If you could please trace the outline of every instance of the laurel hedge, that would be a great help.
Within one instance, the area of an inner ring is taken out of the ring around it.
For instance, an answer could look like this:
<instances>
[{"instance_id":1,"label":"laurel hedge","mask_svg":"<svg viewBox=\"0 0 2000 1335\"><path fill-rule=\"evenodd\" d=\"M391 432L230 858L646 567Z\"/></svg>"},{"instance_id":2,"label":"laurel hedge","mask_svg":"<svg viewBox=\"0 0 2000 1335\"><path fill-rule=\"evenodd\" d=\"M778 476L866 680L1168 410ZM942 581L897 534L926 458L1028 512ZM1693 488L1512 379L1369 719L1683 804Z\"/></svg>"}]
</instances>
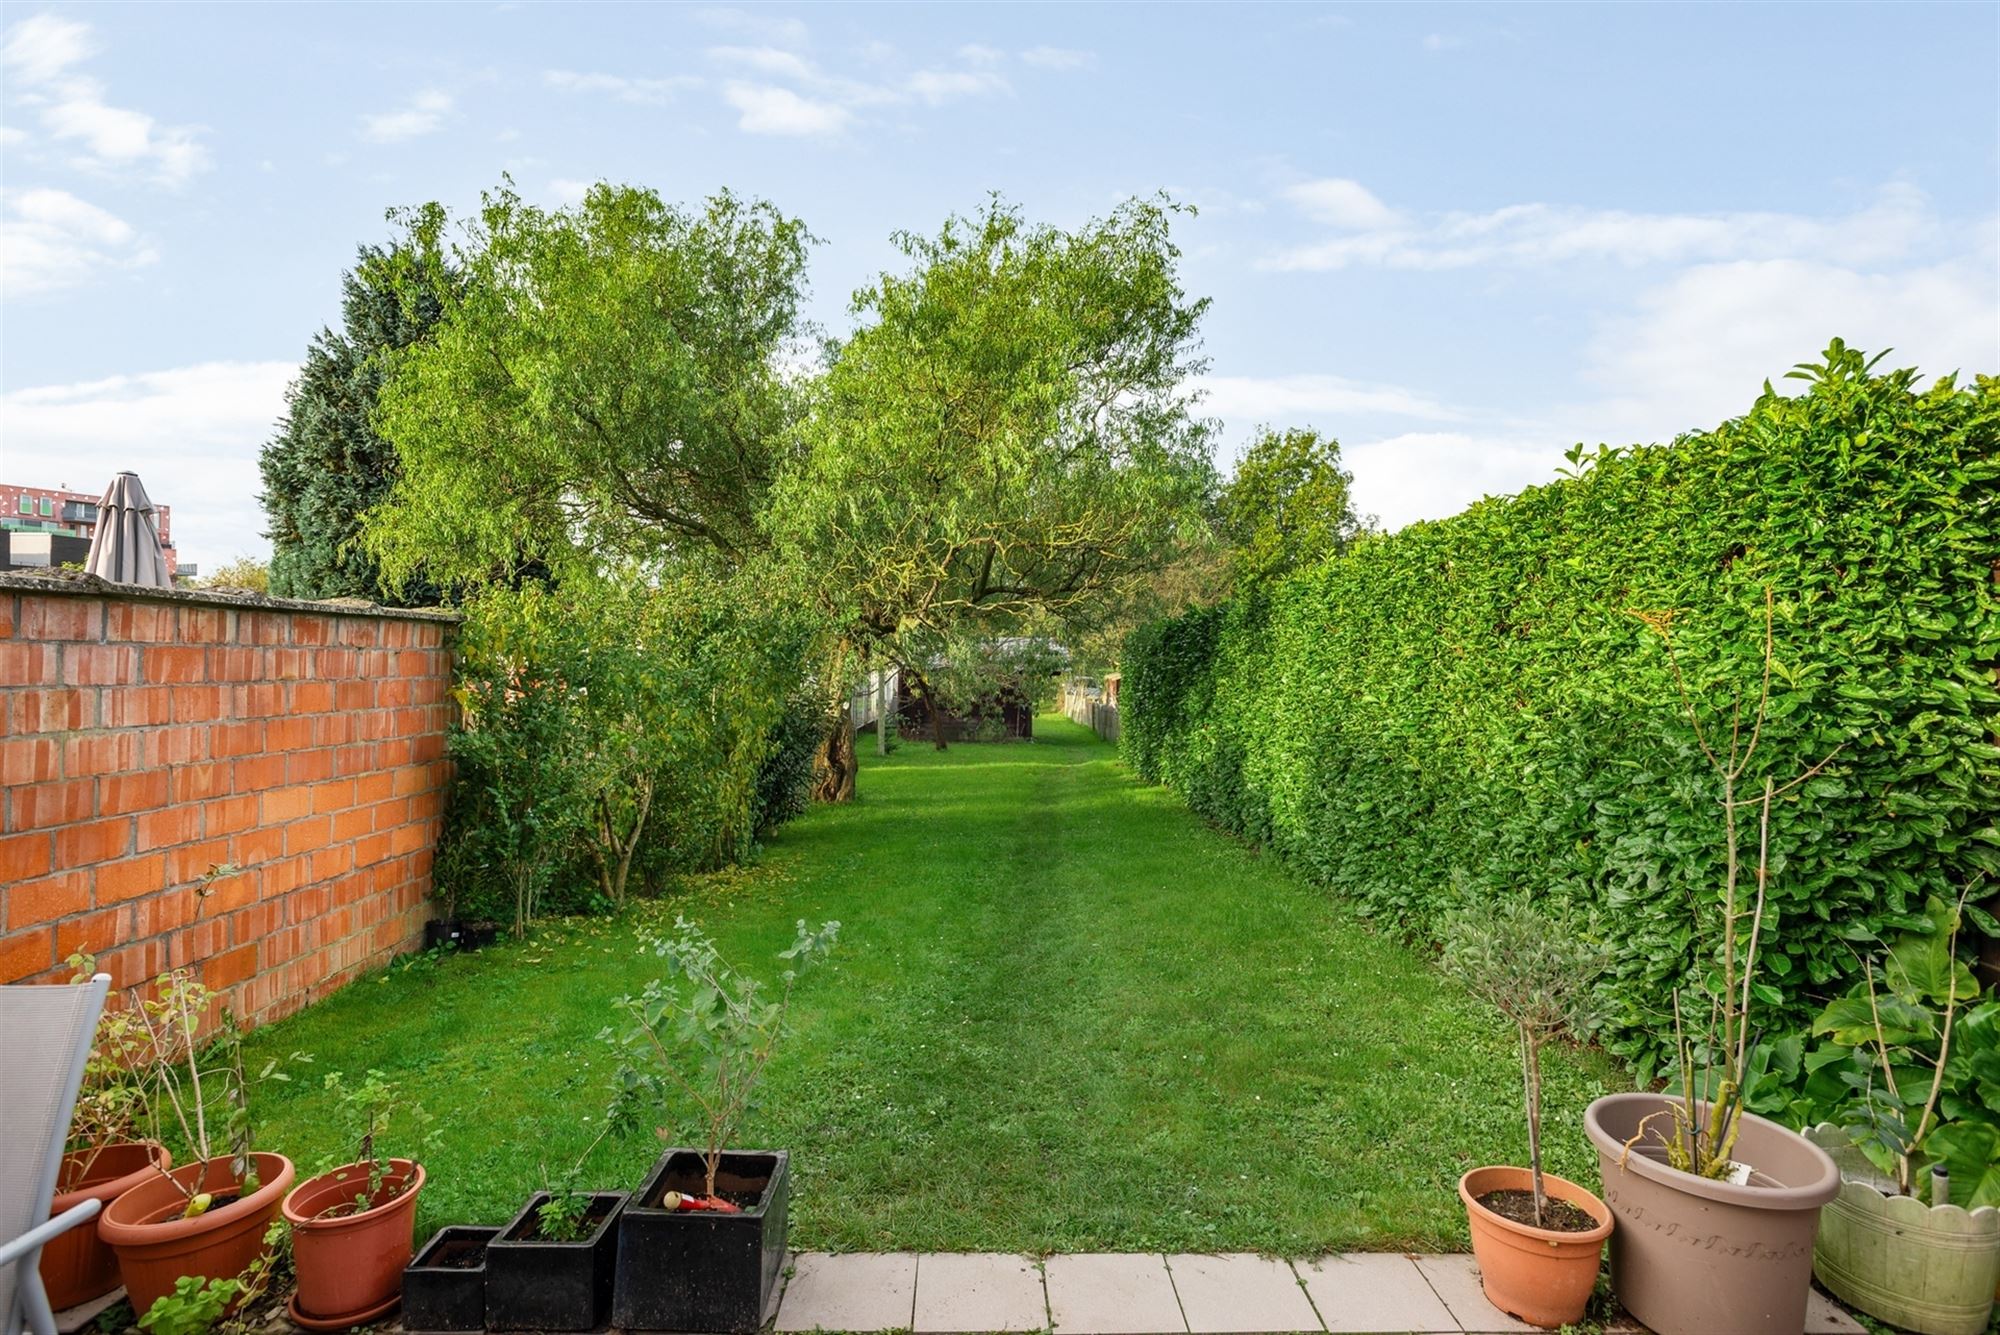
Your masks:
<instances>
[{"instance_id":1,"label":"laurel hedge","mask_svg":"<svg viewBox=\"0 0 2000 1335\"><path fill-rule=\"evenodd\" d=\"M1919 387L1912 371L1881 374L1836 342L1796 398L1766 390L1745 416L1663 446L1575 450L1563 479L1362 543L1263 592L1141 628L1123 651L1122 749L1139 774L1177 790L1203 816L1287 858L1370 913L1423 936L1461 898L1521 889L1567 901L1614 947L1606 1043L1647 1075L1661 1056L1673 990L1710 965L1724 854L1718 782L1701 760L1660 635L1635 613L1666 614L1688 692L1711 739L1726 747L1739 698L1746 740L1761 681L1767 588L1775 604L1769 713L1743 785L1788 779L1839 747L1831 765L1776 803L1759 1024L1780 1033L1857 975L1855 946L1873 933L1921 923L1927 894L1989 898L2000 885L2000 447L2000 379Z\"/></svg>"}]
</instances>

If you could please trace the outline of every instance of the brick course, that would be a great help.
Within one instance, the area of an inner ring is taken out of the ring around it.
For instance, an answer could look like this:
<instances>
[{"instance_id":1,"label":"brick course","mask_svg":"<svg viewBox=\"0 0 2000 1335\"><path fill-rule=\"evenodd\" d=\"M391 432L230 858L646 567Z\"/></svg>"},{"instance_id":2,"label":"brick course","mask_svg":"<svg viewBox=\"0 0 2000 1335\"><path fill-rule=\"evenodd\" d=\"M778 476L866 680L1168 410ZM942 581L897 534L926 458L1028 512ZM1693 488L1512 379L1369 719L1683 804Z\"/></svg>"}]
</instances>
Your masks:
<instances>
[{"instance_id":1,"label":"brick course","mask_svg":"<svg viewBox=\"0 0 2000 1335\"><path fill-rule=\"evenodd\" d=\"M140 987L165 968L191 966L252 1025L282 1017L420 944L445 792L452 620L447 616L211 595L132 593L96 582L60 583L0 574L0 983L62 980L70 952L93 952L119 988Z\"/></svg>"}]
</instances>

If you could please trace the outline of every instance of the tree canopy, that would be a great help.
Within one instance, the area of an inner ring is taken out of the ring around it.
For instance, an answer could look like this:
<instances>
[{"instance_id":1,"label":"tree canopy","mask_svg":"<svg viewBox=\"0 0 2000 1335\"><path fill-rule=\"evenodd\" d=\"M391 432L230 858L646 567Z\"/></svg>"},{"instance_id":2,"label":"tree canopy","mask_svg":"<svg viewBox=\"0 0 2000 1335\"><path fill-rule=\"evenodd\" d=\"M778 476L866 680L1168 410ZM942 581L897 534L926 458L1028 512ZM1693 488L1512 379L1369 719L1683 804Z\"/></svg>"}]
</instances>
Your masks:
<instances>
[{"instance_id":1,"label":"tree canopy","mask_svg":"<svg viewBox=\"0 0 2000 1335\"><path fill-rule=\"evenodd\" d=\"M1223 539L1231 547L1233 572L1240 585L1267 583L1346 547L1361 526L1351 501L1352 475L1341 467L1339 442L1310 428L1274 430L1266 428L1249 447L1219 499L1219 521Z\"/></svg>"}]
</instances>

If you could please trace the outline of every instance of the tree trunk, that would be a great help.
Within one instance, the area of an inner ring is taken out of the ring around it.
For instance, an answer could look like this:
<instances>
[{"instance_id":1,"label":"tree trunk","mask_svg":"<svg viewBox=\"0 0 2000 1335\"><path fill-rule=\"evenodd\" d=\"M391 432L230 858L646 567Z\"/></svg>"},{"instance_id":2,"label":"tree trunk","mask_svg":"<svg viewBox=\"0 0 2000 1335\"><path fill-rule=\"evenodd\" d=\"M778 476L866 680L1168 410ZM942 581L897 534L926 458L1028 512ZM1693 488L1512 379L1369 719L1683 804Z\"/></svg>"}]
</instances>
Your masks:
<instances>
[{"instance_id":1,"label":"tree trunk","mask_svg":"<svg viewBox=\"0 0 2000 1335\"><path fill-rule=\"evenodd\" d=\"M858 766L851 712L843 701L837 717L832 721L816 762L812 794L813 800L828 803L842 803L852 800L855 794Z\"/></svg>"},{"instance_id":2,"label":"tree trunk","mask_svg":"<svg viewBox=\"0 0 2000 1335\"><path fill-rule=\"evenodd\" d=\"M1524 1087L1529 1140L1532 1196L1535 1227L1544 1227L1546 1199L1542 1170L1540 1134L1541 1078L1539 1067L1539 1034L1522 1024L1519 1030L1524 1072Z\"/></svg>"}]
</instances>

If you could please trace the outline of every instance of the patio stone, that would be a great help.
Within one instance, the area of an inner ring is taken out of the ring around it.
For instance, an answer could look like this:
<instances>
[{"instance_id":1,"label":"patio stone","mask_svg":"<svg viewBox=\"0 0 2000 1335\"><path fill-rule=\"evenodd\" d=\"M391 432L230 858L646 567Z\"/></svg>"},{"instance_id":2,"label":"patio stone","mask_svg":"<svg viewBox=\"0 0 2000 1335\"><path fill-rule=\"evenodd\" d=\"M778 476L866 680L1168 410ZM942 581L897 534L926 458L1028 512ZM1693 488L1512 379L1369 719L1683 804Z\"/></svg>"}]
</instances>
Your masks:
<instances>
[{"instance_id":1,"label":"patio stone","mask_svg":"<svg viewBox=\"0 0 2000 1335\"><path fill-rule=\"evenodd\" d=\"M100 1297L53 1314L58 1335L73 1335L91 1326L102 1313L126 1297L125 1289L121 1286Z\"/></svg>"},{"instance_id":2,"label":"patio stone","mask_svg":"<svg viewBox=\"0 0 2000 1335\"><path fill-rule=\"evenodd\" d=\"M1042 1278L1032 1262L1019 1255L999 1253L925 1253L918 1258L913 1329L921 1335L948 1335L959 1332L1031 1331L1047 1329L1049 1320Z\"/></svg>"},{"instance_id":3,"label":"patio stone","mask_svg":"<svg viewBox=\"0 0 2000 1335\"><path fill-rule=\"evenodd\" d=\"M1865 1329L1859 1321L1820 1291L1814 1288L1809 1297L1805 1326L1806 1335L1865 1335Z\"/></svg>"},{"instance_id":4,"label":"patio stone","mask_svg":"<svg viewBox=\"0 0 2000 1335\"><path fill-rule=\"evenodd\" d=\"M1462 1327L1409 1256L1391 1253L1351 1253L1295 1264L1295 1269L1328 1332L1459 1332Z\"/></svg>"},{"instance_id":5,"label":"patio stone","mask_svg":"<svg viewBox=\"0 0 2000 1335\"><path fill-rule=\"evenodd\" d=\"M1480 1285L1479 1274L1473 1257L1467 1254L1421 1255L1413 1258L1419 1270L1465 1331L1491 1335L1510 1335L1514 1332L1538 1332L1540 1328L1518 1320L1497 1308L1486 1299Z\"/></svg>"},{"instance_id":6,"label":"patio stone","mask_svg":"<svg viewBox=\"0 0 2000 1335\"><path fill-rule=\"evenodd\" d=\"M1290 1265L1253 1254L1202 1255L1180 1254L1165 1258L1190 1331L1218 1335L1243 1332L1264 1335L1280 1332L1320 1331L1324 1329Z\"/></svg>"},{"instance_id":7,"label":"patio stone","mask_svg":"<svg viewBox=\"0 0 2000 1335\"><path fill-rule=\"evenodd\" d=\"M1178 1335L1189 1330L1163 1257L1157 1254L1085 1254L1051 1256L1044 1262L1044 1277L1050 1316L1055 1330L1064 1335Z\"/></svg>"},{"instance_id":8,"label":"patio stone","mask_svg":"<svg viewBox=\"0 0 2000 1335\"><path fill-rule=\"evenodd\" d=\"M908 1329L912 1323L919 1257L911 1253L848 1254L798 1253L792 1257L793 1272L780 1299L773 1329L780 1332L823 1330L864 1332Z\"/></svg>"}]
</instances>

